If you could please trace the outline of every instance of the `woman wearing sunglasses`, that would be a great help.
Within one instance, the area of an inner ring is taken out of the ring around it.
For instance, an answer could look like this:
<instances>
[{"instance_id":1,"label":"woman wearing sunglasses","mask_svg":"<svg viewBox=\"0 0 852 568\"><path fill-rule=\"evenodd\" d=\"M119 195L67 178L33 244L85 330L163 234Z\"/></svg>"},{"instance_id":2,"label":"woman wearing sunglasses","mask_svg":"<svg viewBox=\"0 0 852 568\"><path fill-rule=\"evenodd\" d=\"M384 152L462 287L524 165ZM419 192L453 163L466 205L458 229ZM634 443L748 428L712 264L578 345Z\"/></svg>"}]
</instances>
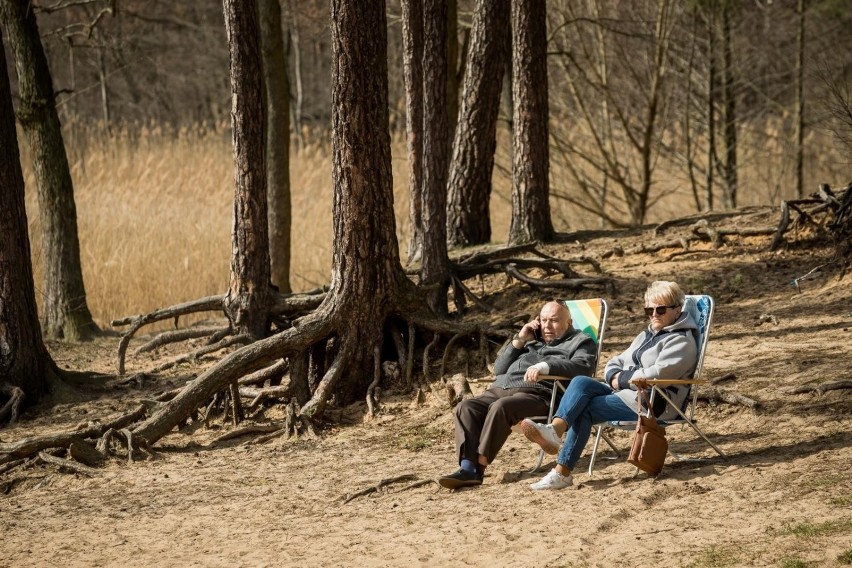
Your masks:
<instances>
[{"instance_id":1,"label":"woman wearing sunglasses","mask_svg":"<svg viewBox=\"0 0 852 568\"><path fill-rule=\"evenodd\" d=\"M521 429L527 438L536 443L548 454L558 454L556 467L543 478L529 487L536 490L561 489L572 485L571 472L579 458L590 436L592 425L606 421L636 420L638 390L630 379L683 378L691 376L697 362L697 324L688 313L681 312L686 297L676 282L658 281L652 283L644 293L645 311L650 324L637 336L626 350L609 361L604 371L605 383L589 377L578 376L572 379L550 424L542 425L526 418L521 424ZM680 405L688 395L687 385L667 388L667 393L675 404ZM660 396L654 403L654 415L662 419L670 418L677 414L673 409L666 410L664 400ZM567 430L567 436L563 445L561 439Z\"/></svg>"}]
</instances>

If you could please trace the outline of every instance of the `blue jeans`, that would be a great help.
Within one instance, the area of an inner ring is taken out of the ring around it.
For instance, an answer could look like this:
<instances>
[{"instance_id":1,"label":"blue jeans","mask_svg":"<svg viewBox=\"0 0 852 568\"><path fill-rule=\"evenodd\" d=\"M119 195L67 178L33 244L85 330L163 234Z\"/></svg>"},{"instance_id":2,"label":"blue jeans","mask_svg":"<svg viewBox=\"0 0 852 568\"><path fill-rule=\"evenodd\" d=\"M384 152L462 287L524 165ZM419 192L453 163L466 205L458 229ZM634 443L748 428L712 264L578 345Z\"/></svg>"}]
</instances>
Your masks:
<instances>
[{"instance_id":1,"label":"blue jeans","mask_svg":"<svg viewBox=\"0 0 852 568\"><path fill-rule=\"evenodd\" d=\"M606 421L635 420L637 416L636 411L627 405L604 383L586 376L577 376L572 379L554 416L560 418L568 424L567 435L557 457L557 463L568 468L573 469L590 437L592 425Z\"/></svg>"}]
</instances>

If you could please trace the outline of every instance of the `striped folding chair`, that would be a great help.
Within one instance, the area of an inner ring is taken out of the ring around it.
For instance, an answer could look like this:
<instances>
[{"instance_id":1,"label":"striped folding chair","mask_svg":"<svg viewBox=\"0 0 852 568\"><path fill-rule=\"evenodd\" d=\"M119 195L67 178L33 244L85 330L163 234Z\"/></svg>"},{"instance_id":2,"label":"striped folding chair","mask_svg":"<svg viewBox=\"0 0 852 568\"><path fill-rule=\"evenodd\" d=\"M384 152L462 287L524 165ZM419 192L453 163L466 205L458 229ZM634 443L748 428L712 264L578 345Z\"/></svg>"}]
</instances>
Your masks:
<instances>
[{"instance_id":1,"label":"striped folding chair","mask_svg":"<svg viewBox=\"0 0 852 568\"><path fill-rule=\"evenodd\" d=\"M591 299L569 300L560 301L568 308L571 315L573 329L584 332L593 338L597 346L596 350L595 375L600 361L600 356L608 310L607 302L602 298L595 298ZM550 380L554 381L548 416L533 417L532 419L549 423L571 378L552 375L542 375L539 380ZM537 462L531 472L537 472L542 464L545 455L544 451L539 451Z\"/></svg>"}]
</instances>

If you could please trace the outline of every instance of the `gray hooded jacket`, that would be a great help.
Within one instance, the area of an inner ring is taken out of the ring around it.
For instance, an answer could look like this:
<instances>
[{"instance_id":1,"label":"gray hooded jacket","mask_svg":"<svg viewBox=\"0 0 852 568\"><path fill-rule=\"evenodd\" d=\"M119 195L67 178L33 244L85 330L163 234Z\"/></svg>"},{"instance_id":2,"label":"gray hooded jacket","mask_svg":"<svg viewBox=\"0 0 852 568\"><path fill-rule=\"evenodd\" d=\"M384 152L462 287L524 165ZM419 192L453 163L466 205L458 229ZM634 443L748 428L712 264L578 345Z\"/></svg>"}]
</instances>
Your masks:
<instances>
[{"instance_id":1,"label":"gray hooded jacket","mask_svg":"<svg viewBox=\"0 0 852 568\"><path fill-rule=\"evenodd\" d=\"M697 325L689 313L682 313L674 323L655 333L650 326L635 338L629 348L609 361L605 368L604 375L608 385L616 373L622 372L619 378L619 390L616 394L632 409L637 409L637 387L629 382L634 374L653 379L677 379L691 377L697 364ZM681 407L689 392L689 385L679 385L666 388L667 394L677 406ZM664 400L660 397L654 401L654 413L661 421L678 417L675 409L667 408Z\"/></svg>"}]
</instances>

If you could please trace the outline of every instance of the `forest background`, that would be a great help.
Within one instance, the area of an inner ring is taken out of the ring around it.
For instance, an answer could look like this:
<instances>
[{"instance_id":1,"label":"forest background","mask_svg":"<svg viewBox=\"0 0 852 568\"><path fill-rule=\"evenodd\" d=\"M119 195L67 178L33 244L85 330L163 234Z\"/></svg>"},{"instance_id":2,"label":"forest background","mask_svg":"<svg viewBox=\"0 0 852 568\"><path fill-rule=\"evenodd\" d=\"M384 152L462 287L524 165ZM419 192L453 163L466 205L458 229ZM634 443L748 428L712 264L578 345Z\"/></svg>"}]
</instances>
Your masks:
<instances>
[{"instance_id":1,"label":"forest background","mask_svg":"<svg viewBox=\"0 0 852 568\"><path fill-rule=\"evenodd\" d=\"M712 208L776 203L816 189L818 183L844 184L848 176L848 132L833 118L832 97L848 87L852 66L848 28L852 15L848 0L741 2L548 2L548 70L550 117L550 199L556 231L635 225L688 214ZM58 100L77 204L82 268L91 313L101 327L114 318L221 292L228 275L233 186L227 46L220 2L173 2L141 1L72 3L64 8L43 6L38 17ZM290 83L292 227L291 285L296 292L328 283L331 258L330 32L325 1L282 2L282 22ZM400 6L392 0L388 6L388 58L396 229L402 247L409 238L407 162ZM504 80L490 205L493 242L505 242L511 213L511 94ZM452 118L464 70L474 3L461 0L447 49L456 73L450 72L448 106ZM41 280L42 264L35 184L26 144L21 143L36 286ZM612 148L629 180L627 190L609 180L603 147ZM649 205L639 218L627 208L627 192L648 182ZM643 175L639 162L648 152L651 171ZM650 104L656 104L656 123L648 128ZM650 143L640 149L636 134L648 133ZM728 123L733 123L735 155L730 150ZM652 92L653 77L660 77L660 89Z\"/></svg>"}]
</instances>

